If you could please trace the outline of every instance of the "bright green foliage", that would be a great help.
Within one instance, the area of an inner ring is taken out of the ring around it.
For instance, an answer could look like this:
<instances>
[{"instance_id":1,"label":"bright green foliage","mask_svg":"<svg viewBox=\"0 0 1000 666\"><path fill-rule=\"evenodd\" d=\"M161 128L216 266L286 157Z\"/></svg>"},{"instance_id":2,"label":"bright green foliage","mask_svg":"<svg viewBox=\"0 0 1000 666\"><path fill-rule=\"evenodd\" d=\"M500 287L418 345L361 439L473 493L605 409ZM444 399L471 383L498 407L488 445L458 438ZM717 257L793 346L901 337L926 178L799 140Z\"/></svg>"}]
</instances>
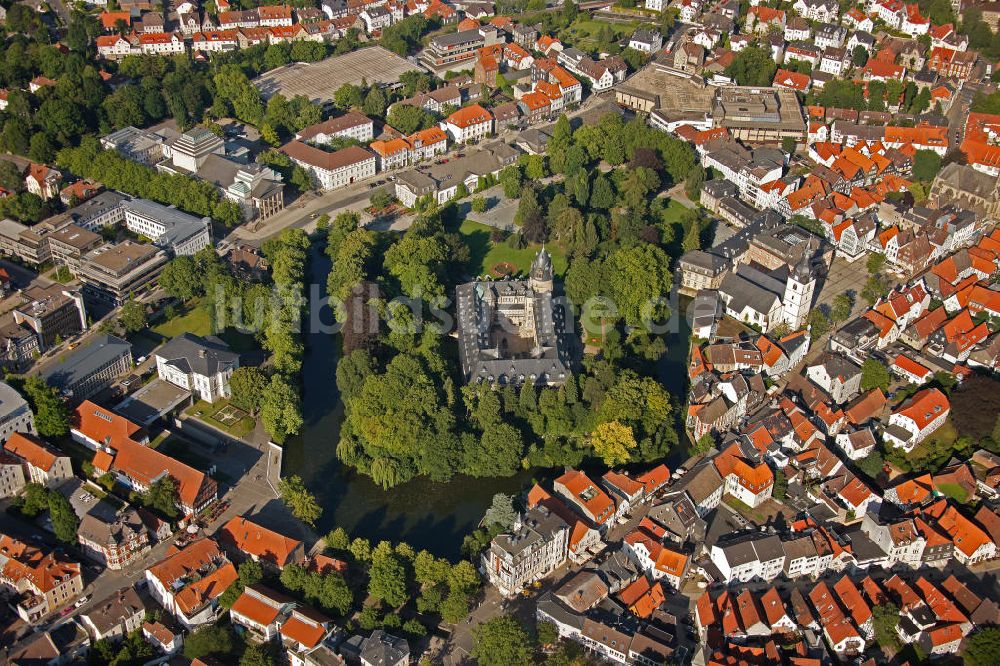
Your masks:
<instances>
[{"instance_id":1,"label":"bright green foliage","mask_svg":"<svg viewBox=\"0 0 1000 666\"><path fill-rule=\"evenodd\" d=\"M314 525L322 513L322 510L313 494L306 489L304 484L298 475L283 477L279 482L278 489L281 495L283 503L291 510L293 516L309 525Z\"/></svg>"},{"instance_id":2,"label":"bright green foliage","mask_svg":"<svg viewBox=\"0 0 1000 666\"><path fill-rule=\"evenodd\" d=\"M481 666L508 666L512 664L529 664L533 648L531 638L517 619L512 616L501 616L492 619L475 629L475 643L471 653Z\"/></svg>"}]
</instances>

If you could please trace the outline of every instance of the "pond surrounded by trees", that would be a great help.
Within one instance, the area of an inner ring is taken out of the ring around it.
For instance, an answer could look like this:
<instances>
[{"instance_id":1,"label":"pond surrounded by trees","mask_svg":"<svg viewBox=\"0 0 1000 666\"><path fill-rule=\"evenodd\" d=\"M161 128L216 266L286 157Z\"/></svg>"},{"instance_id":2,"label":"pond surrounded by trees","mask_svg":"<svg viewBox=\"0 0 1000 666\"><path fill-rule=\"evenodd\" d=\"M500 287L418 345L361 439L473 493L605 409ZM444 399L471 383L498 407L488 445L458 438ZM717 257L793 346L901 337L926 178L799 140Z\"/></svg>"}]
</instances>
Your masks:
<instances>
[{"instance_id":1,"label":"pond surrounded by trees","mask_svg":"<svg viewBox=\"0 0 1000 666\"><path fill-rule=\"evenodd\" d=\"M325 332L306 332L303 371L303 432L286 443L283 474L299 474L315 496L325 512L316 527L320 535L335 527L343 527L352 537L361 536L376 542L383 539L409 542L416 550L425 549L439 556L458 560L463 537L476 528L495 493L517 494L528 486L534 478L545 478L546 470L526 470L507 478L476 478L457 476L447 483L436 483L425 477L419 477L386 491L370 479L341 464L335 455L343 413L335 379L336 366L339 356L338 339ZM668 352L660 362L659 379L681 405L685 397L687 352L690 332L686 319L682 318L680 333L667 336ZM326 290L326 277L332 263L319 245L314 244L310 252L306 283L319 285L322 295ZM684 461L684 452L674 449L666 462L672 467ZM328 322L332 315L327 311L322 318Z\"/></svg>"}]
</instances>

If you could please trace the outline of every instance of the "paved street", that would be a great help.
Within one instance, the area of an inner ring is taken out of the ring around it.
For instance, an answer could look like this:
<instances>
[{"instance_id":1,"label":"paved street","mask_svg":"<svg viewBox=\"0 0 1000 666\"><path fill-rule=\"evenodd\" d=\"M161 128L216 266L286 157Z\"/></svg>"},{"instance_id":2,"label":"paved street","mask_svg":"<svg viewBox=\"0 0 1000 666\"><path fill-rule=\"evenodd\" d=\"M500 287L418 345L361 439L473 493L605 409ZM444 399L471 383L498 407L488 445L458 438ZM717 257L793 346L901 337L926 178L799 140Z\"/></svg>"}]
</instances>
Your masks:
<instances>
[{"instance_id":1,"label":"paved street","mask_svg":"<svg viewBox=\"0 0 1000 666\"><path fill-rule=\"evenodd\" d=\"M838 256L834 260L828 274L821 284L819 293L815 299L816 305L832 306L834 299L837 295L846 293L854 297L855 305L852 315L858 315L868 307L860 295L869 276L864 258L851 263Z\"/></svg>"}]
</instances>

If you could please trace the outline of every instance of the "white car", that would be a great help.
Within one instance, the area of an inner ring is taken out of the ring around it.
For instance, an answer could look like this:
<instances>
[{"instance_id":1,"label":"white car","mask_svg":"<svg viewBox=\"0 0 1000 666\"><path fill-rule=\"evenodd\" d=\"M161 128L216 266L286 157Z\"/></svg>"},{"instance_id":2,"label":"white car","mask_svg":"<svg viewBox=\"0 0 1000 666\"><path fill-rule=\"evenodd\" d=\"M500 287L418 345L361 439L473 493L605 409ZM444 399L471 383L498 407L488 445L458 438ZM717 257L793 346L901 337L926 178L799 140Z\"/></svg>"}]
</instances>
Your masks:
<instances>
[{"instance_id":1,"label":"white car","mask_svg":"<svg viewBox=\"0 0 1000 666\"><path fill-rule=\"evenodd\" d=\"M85 595L77 600L74 605L76 608L80 608L90 600L90 595Z\"/></svg>"}]
</instances>

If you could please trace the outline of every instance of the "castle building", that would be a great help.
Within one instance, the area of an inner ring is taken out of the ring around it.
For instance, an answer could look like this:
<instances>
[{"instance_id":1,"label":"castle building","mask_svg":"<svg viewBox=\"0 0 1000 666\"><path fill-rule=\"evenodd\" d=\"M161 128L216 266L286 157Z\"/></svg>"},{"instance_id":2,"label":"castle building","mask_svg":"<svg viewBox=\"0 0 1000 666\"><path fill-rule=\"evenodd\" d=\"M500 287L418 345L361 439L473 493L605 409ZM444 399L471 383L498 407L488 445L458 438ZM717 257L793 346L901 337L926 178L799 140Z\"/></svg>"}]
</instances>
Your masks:
<instances>
[{"instance_id":1,"label":"castle building","mask_svg":"<svg viewBox=\"0 0 1000 666\"><path fill-rule=\"evenodd\" d=\"M460 285L456 289L459 347L462 370L467 383L486 381L492 384L522 384L529 381L537 385L562 385L570 373L570 355L564 338L565 317L563 311L553 305L552 293L554 284L551 256L543 248L535 258L527 280L476 281Z\"/></svg>"}]
</instances>

